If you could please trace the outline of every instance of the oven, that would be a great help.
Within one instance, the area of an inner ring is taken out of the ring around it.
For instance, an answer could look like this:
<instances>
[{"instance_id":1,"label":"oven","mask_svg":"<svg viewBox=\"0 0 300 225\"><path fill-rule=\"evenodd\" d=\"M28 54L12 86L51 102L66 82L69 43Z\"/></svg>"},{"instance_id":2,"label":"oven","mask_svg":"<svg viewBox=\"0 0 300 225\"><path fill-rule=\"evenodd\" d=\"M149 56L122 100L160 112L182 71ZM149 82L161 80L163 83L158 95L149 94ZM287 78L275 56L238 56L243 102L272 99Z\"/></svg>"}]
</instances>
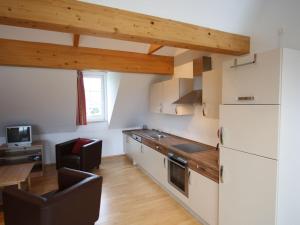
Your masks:
<instances>
[{"instance_id":1,"label":"oven","mask_svg":"<svg viewBox=\"0 0 300 225\"><path fill-rule=\"evenodd\" d=\"M176 189L187 197L188 197L188 182L189 178L188 169L188 164L187 160L181 157L176 155L173 153L168 153L168 182Z\"/></svg>"}]
</instances>

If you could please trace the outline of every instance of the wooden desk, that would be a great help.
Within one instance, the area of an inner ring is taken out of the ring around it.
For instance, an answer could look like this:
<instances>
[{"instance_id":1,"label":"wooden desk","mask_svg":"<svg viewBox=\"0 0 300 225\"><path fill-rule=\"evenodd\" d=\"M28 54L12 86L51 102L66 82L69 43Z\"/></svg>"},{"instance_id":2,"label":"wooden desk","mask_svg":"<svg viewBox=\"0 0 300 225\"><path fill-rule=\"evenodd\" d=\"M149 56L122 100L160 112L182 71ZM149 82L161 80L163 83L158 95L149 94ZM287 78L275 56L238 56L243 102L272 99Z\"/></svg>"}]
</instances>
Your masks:
<instances>
[{"instance_id":1,"label":"wooden desk","mask_svg":"<svg viewBox=\"0 0 300 225\"><path fill-rule=\"evenodd\" d=\"M27 178L28 180L28 188L31 188L30 173L34 165L34 163L24 163L26 164L8 165L4 166L0 166L0 186L18 185L18 188L21 189L21 183L26 181Z\"/></svg>"}]
</instances>

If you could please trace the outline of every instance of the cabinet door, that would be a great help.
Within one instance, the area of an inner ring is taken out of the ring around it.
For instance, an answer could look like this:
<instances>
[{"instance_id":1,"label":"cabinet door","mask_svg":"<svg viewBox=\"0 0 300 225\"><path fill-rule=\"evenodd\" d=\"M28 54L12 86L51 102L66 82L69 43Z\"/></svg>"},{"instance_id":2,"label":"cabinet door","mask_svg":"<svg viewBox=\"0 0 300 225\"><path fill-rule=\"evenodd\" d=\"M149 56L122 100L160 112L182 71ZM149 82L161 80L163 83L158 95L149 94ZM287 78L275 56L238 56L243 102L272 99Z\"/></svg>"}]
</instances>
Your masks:
<instances>
[{"instance_id":1,"label":"cabinet door","mask_svg":"<svg viewBox=\"0 0 300 225\"><path fill-rule=\"evenodd\" d=\"M276 187L277 165L277 161L225 148L221 148L220 157L220 165L223 170L223 179L220 178L219 191L219 225L275 225L276 199Z\"/></svg>"},{"instance_id":2,"label":"cabinet door","mask_svg":"<svg viewBox=\"0 0 300 225\"><path fill-rule=\"evenodd\" d=\"M192 170L189 170L190 174L189 194L190 206L193 211L201 218L211 225L218 225L218 200L219 202L218 196L219 194L218 183L215 182L199 174Z\"/></svg>"},{"instance_id":3,"label":"cabinet door","mask_svg":"<svg viewBox=\"0 0 300 225\"><path fill-rule=\"evenodd\" d=\"M168 114L176 115L177 113L176 104L174 104L172 103L179 99L179 79L172 79L170 80L169 80L162 82L162 90L163 95L162 99L163 109L162 108L163 113Z\"/></svg>"},{"instance_id":4,"label":"cabinet door","mask_svg":"<svg viewBox=\"0 0 300 225\"><path fill-rule=\"evenodd\" d=\"M137 141L132 138L129 138L129 146L130 144L129 150L129 154L133 161L134 166L135 164L139 164L140 159L141 143Z\"/></svg>"},{"instance_id":5,"label":"cabinet door","mask_svg":"<svg viewBox=\"0 0 300 225\"><path fill-rule=\"evenodd\" d=\"M221 104L222 98L221 100L222 94L222 70L220 69L214 69L214 70L203 72L203 90L202 94L203 108L203 115L209 118L219 118L219 105Z\"/></svg>"},{"instance_id":6,"label":"cabinet door","mask_svg":"<svg viewBox=\"0 0 300 225\"><path fill-rule=\"evenodd\" d=\"M142 151L143 157L145 160L141 163L141 167L147 171L152 177L160 183L164 185L166 184L167 180L167 161L165 156L153 149L145 145L142 145Z\"/></svg>"},{"instance_id":7,"label":"cabinet door","mask_svg":"<svg viewBox=\"0 0 300 225\"><path fill-rule=\"evenodd\" d=\"M160 81L159 83L155 83L151 85L150 90L150 111L156 113L161 113L162 111L162 84Z\"/></svg>"},{"instance_id":8,"label":"cabinet door","mask_svg":"<svg viewBox=\"0 0 300 225\"><path fill-rule=\"evenodd\" d=\"M258 155L276 159L278 150L279 110L279 105L222 105L220 108L220 124L222 132L221 145L225 147L234 149Z\"/></svg>"},{"instance_id":9,"label":"cabinet door","mask_svg":"<svg viewBox=\"0 0 300 225\"><path fill-rule=\"evenodd\" d=\"M280 92L281 50L278 49L264 53L257 54L257 59L255 63L234 68L230 68L234 64L234 60L223 63L223 83L222 104L280 104ZM251 55L246 57L241 57L237 59L237 64L242 64L253 61L254 57L255 56Z\"/></svg>"},{"instance_id":10,"label":"cabinet door","mask_svg":"<svg viewBox=\"0 0 300 225\"><path fill-rule=\"evenodd\" d=\"M126 155L128 155L128 146L129 148L128 140L128 136L125 134L123 134L123 150Z\"/></svg>"}]
</instances>

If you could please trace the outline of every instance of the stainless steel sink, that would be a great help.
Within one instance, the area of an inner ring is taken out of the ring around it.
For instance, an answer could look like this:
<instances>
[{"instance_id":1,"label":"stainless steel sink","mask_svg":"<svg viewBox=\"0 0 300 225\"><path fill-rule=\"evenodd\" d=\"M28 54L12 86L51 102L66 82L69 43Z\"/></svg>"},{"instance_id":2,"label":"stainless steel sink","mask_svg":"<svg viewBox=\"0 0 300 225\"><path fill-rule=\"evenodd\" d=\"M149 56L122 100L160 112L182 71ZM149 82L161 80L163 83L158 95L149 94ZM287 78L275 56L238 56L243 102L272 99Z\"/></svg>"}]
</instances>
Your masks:
<instances>
[{"instance_id":1,"label":"stainless steel sink","mask_svg":"<svg viewBox=\"0 0 300 225\"><path fill-rule=\"evenodd\" d=\"M150 138L155 139L159 139L167 137L168 136L163 133L159 131L155 130L146 130L148 131L144 131L145 135Z\"/></svg>"},{"instance_id":2,"label":"stainless steel sink","mask_svg":"<svg viewBox=\"0 0 300 225\"><path fill-rule=\"evenodd\" d=\"M171 146L187 153L193 153L197 152L206 151L212 149L212 147L204 145L197 144L191 143L187 143L189 144L181 144L173 145Z\"/></svg>"}]
</instances>

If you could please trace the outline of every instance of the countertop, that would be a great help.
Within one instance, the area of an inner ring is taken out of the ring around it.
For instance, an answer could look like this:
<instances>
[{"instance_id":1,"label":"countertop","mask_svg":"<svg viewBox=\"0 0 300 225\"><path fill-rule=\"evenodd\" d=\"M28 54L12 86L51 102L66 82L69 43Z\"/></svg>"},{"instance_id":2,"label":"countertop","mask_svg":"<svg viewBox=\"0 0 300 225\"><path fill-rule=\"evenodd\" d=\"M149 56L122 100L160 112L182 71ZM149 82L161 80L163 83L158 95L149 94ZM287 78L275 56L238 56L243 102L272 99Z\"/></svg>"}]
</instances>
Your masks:
<instances>
[{"instance_id":1,"label":"countertop","mask_svg":"<svg viewBox=\"0 0 300 225\"><path fill-rule=\"evenodd\" d=\"M160 139L156 139L150 138L146 133L147 130L138 129L140 130L126 130L122 132L125 134L131 136L134 134L142 137L142 143L149 146L165 155L169 152L174 152L174 153L183 157L188 160L188 164L189 168L207 177L216 182L220 181L219 180L219 152L215 146L211 146L180 137L171 134L165 133L166 137ZM187 153L179 149L173 147L173 145L182 144L187 144L192 143L197 145L208 148L208 150L194 153ZM156 145L160 147L158 151L153 145Z\"/></svg>"}]
</instances>

